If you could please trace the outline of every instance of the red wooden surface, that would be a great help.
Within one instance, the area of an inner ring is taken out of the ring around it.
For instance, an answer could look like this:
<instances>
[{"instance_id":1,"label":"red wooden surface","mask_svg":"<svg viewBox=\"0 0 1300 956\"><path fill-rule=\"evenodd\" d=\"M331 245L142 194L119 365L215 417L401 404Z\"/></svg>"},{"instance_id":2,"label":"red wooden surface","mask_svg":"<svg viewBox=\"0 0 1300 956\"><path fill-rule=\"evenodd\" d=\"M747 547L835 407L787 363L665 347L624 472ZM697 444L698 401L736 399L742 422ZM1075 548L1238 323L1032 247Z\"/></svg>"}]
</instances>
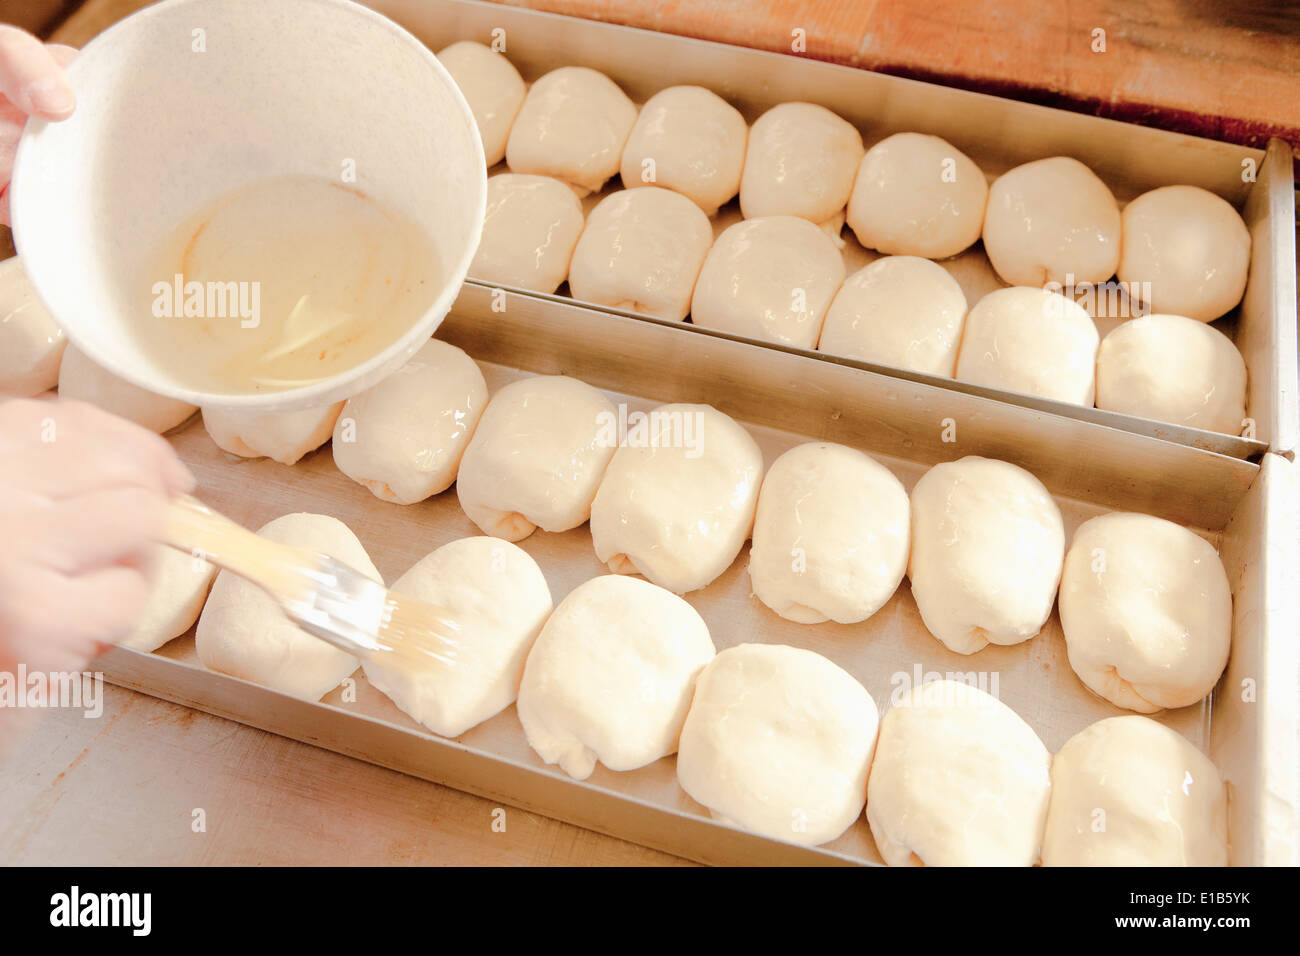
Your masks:
<instances>
[{"instance_id":1,"label":"red wooden surface","mask_svg":"<svg viewBox=\"0 0 1300 956\"><path fill-rule=\"evenodd\" d=\"M794 30L804 30L807 56L1259 147L1273 135L1289 140L1300 156L1300 2L1235 2L1225 0L822 0L499 0L509 4L791 54ZM1094 30L1105 30L1105 52L1094 52Z\"/></svg>"}]
</instances>

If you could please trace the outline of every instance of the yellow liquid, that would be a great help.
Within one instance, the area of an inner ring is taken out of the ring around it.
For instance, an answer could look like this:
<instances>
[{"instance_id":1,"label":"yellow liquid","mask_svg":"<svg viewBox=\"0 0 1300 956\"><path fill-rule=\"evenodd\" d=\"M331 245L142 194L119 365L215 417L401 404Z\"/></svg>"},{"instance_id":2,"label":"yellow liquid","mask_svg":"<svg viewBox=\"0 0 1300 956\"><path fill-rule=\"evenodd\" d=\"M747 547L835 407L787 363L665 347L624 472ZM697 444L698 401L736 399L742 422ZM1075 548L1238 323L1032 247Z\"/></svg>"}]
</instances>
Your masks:
<instances>
[{"instance_id":1,"label":"yellow liquid","mask_svg":"<svg viewBox=\"0 0 1300 956\"><path fill-rule=\"evenodd\" d=\"M353 189L316 178L295 175L258 182L211 203L176 229L153 258L142 283L147 297L135 331L141 348L174 373L179 383L195 390L242 394L282 390L310 384L348 370L383 351L418 321L442 289L441 273L432 242L414 222Z\"/></svg>"}]
</instances>

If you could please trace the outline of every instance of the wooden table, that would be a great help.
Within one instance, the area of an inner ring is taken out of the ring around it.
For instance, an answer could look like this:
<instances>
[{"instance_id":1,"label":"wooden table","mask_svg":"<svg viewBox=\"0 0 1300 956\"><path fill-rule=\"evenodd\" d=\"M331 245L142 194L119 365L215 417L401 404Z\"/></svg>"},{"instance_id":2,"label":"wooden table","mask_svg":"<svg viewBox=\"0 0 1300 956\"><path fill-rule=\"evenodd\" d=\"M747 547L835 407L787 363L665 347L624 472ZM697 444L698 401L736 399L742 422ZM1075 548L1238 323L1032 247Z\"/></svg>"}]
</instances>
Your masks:
<instances>
[{"instance_id":1,"label":"wooden table","mask_svg":"<svg viewBox=\"0 0 1300 956\"><path fill-rule=\"evenodd\" d=\"M503 0L512 5L786 53L801 39L801 55L1263 148L1271 135L1287 139L1300 157L1300 4L1263 0L897 0ZM52 38L78 47L117 20L152 0L89 0L57 30Z\"/></svg>"},{"instance_id":2,"label":"wooden table","mask_svg":"<svg viewBox=\"0 0 1300 956\"><path fill-rule=\"evenodd\" d=\"M491 828L495 803L116 687L104 686L105 709L99 720L68 711L42 711L0 770L0 862L15 864L680 864L686 861L509 807L504 834ZM1300 9L1270 3L1238 4L1226 15L1219 0L930 0L922 4L893 0L705 2L694 0L524 0L519 5L786 52L800 29L809 56L1255 145L1276 134L1300 147ZM51 38L77 47L149 0L89 0ZM1093 53L1093 29L1106 30L1106 53ZM206 832L193 831L198 808L206 819Z\"/></svg>"},{"instance_id":3,"label":"wooden table","mask_svg":"<svg viewBox=\"0 0 1300 956\"><path fill-rule=\"evenodd\" d=\"M103 715L94 720L69 710L21 711L30 722L17 748L0 767L0 862L12 865L674 865L689 865L683 860L515 808L505 807L505 832L493 831L494 812L499 804L180 706L105 684ZM196 810L202 810L205 832L195 832Z\"/></svg>"}]
</instances>

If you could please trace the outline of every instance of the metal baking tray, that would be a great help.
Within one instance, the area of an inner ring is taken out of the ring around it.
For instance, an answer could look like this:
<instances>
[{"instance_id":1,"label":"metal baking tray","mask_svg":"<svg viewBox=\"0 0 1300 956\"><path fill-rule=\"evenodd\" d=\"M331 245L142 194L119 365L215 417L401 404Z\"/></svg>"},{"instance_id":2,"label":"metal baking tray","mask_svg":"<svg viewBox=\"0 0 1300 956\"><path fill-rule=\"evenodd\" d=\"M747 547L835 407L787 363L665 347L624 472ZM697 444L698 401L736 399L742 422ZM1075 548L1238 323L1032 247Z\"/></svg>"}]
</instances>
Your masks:
<instances>
[{"instance_id":1,"label":"metal baking tray","mask_svg":"<svg viewBox=\"0 0 1300 956\"><path fill-rule=\"evenodd\" d=\"M1019 163L1062 153L1085 161L1110 187L1121 204L1154 187L1179 183L1198 185L1222 196L1241 210L1254 239L1250 279L1242 306L1214 324L1241 349L1249 370L1247 413L1254 421L1253 439L1169 424L804 350L800 354L969 393L1251 460L1269 449L1293 458L1297 442L1295 236L1295 209L1291 146L1276 138L1262 151L812 60L488 3L459 0L364 0L370 6L395 19L435 50L457 40L505 41L505 53L528 82L561 65L584 65L607 73L639 104L667 85L694 84L710 88L736 106L750 122L777 102L800 100L822 104L858 126L867 147L898 131L940 134L973 158L991 179ZM1001 286L978 242L970 251L942 263L960 283L971 305L985 293ZM862 248L845 227L845 263L850 274L879 255ZM740 218L735 200L714 216L715 234ZM682 323L670 323L685 332L714 337L727 334ZM586 209L622 184L617 175L601 194L586 199ZM1244 163L1255 172L1255 184L1243 180ZM1103 320L1098 323L1103 334L1116 323Z\"/></svg>"},{"instance_id":2,"label":"metal baking tray","mask_svg":"<svg viewBox=\"0 0 1300 956\"><path fill-rule=\"evenodd\" d=\"M637 410L665 401L709 402L748 426L770 464L785 448L809 439L836 441L866 450L890 467L909 489L931 463L975 454L1007 459L1032 470L1058 498L1069 535L1081 520L1112 509L1145 511L1189 525L1220 547L1235 596L1230 668L1210 700L1156 716L1212 755L1231 786L1231 860L1237 864L1290 863L1295 825L1295 599L1288 580L1296 568L1295 534L1284 513L1294 502L1294 464L1272 454L1257 464L1139 434L720 337L692 337L660 324L508 293L503 312L493 311L493 290L468 284L438 334L479 360L493 390L525 373L568 374L587 381ZM101 659L106 678L112 682L355 757L703 862L737 864L878 863L865 817L828 846L806 848L754 835L716 822L676 784L674 756L632 773L616 773L599 766L586 782L574 782L529 749L513 706L455 740L439 739L408 718L357 674L355 702L336 690L314 704L201 668L189 633L150 655L117 648ZM969 658L950 653L925 630L907 585L868 621L855 625L798 625L780 618L752 597L743 555L711 586L686 596L707 622L719 649L745 641L794 644L823 653L862 681L883 711L895 691L926 674L964 674L983 681L1035 728L1051 751L1094 720L1123 712L1087 691L1070 669L1056 613L1038 637L1015 647L990 647ZM199 480L198 495L249 527L294 510L331 513L353 529L388 582L447 541L479 533L461 511L453 489L412 507L381 502L335 469L328 446L291 468L265 460L238 460L219 452L196 419L170 437ZM540 563L557 603L576 585L603 572L585 526L560 534L535 533L519 544ZM1247 679L1258 689L1251 702L1239 690Z\"/></svg>"}]
</instances>

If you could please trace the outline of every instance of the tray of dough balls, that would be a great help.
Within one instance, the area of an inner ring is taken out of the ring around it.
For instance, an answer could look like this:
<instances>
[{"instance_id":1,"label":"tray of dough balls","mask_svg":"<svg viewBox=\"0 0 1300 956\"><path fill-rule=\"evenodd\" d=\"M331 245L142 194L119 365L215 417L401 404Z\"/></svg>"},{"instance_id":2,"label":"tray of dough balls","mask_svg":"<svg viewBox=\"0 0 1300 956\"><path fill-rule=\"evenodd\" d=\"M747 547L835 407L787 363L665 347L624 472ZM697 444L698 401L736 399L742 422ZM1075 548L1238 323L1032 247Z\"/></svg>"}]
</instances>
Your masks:
<instances>
[{"instance_id":1,"label":"tray of dough balls","mask_svg":"<svg viewBox=\"0 0 1300 956\"><path fill-rule=\"evenodd\" d=\"M490 168L487 220L470 278L499 287L565 297L712 335L728 335L1245 458L1296 447L1296 374L1293 175L1290 145L1279 140L1258 151L786 56L484 4L375 2L434 48L466 94L478 119Z\"/></svg>"},{"instance_id":2,"label":"tray of dough balls","mask_svg":"<svg viewBox=\"0 0 1300 956\"><path fill-rule=\"evenodd\" d=\"M1295 683L1286 661L1296 622L1285 585L1296 564L1286 509L1291 462L1270 454L1260 465L1097 425L727 339L691 339L663 326L572 305L556 324L553 303L467 284L440 332L397 374L342 405L252 417L207 409L168 433L209 503L270 539L327 552L403 593L447 607L461 628L454 663L412 668L364 665L297 629L256 589L185 554L164 550L150 611L134 638L102 659L108 680L317 745L708 863L1205 864L1280 862L1293 831ZM60 389L165 427L188 414L65 360Z\"/></svg>"}]
</instances>

